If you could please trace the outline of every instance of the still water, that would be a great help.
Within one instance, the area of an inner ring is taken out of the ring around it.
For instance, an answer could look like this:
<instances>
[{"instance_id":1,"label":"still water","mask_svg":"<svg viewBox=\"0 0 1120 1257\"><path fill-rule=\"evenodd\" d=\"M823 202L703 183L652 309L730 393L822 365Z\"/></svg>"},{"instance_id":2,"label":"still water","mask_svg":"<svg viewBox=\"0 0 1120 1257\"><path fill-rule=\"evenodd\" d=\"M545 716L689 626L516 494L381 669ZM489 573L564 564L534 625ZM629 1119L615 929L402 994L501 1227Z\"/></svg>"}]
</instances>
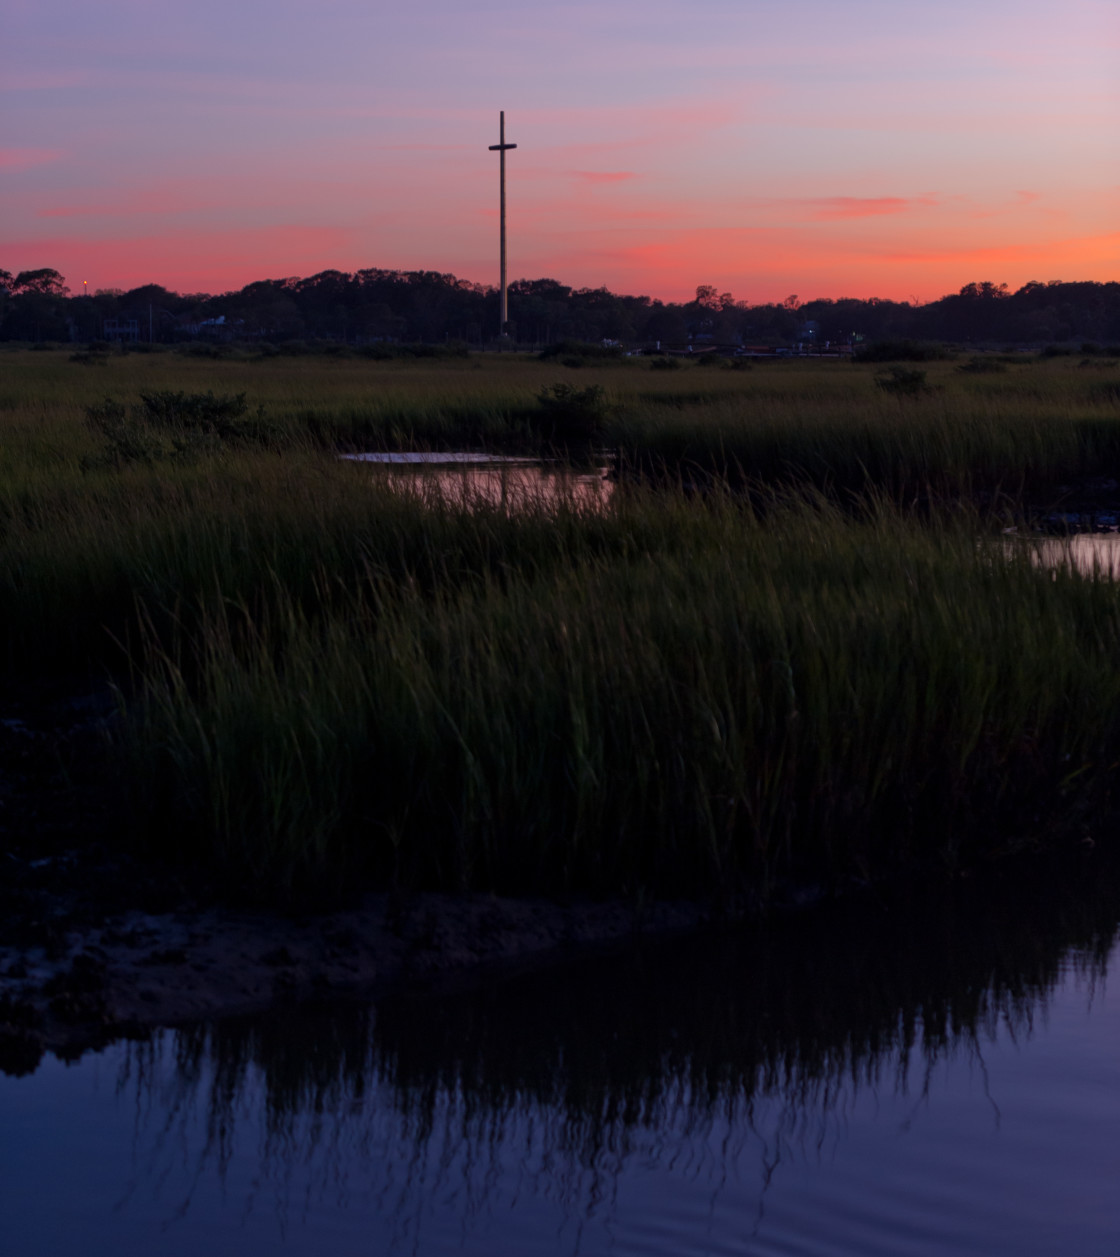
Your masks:
<instances>
[{"instance_id":1,"label":"still water","mask_svg":"<svg viewBox=\"0 0 1120 1257\"><path fill-rule=\"evenodd\" d=\"M485 983L467 991L391 999L376 1006L306 1009L163 1032L149 1042L116 1045L68 1064L47 1057L31 1077L0 1079L0 1215L5 1253L35 1255L475 1254L811 1254L1113 1257L1120 1249L1120 998L1115 991L1120 879L1091 865L1016 884L970 885L930 902L866 900L744 934L637 947L610 958Z\"/></svg>"},{"instance_id":2,"label":"still water","mask_svg":"<svg viewBox=\"0 0 1120 1257\"><path fill-rule=\"evenodd\" d=\"M343 460L367 464L373 468L378 483L399 492L413 493L439 502L493 505L510 511L529 508L595 510L605 508L615 487L606 464L574 465L560 461L469 452L392 452L342 455Z\"/></svg>"},{"instance_id":3,"label":"still water","mask_svg":"<svg viewBox=\"0 0 1120 1257\"><path fill-rule=\"evenodd\" d=\"M1042 539L1034 542L1040 566L1054 568L1070 568L1086 576L1112 580L1120 579L1120 535L1113 533L1100 534L1081 534L1063 538Z\"/></svg>"},{"instance_id":4,"label":"still water","mask_svg":"<svg viewBox=\"0 0 1120 1257\"><path fill-rule=\"evenodd\" d=\"M371 466L378 484L436 502L494 505L509 510L565 507L580 510L602 510L609 504L617 486L606 463L578 466L563 461L472 452L408 451L400 452L371 452L341 455L341 459ZM1058 537L1027 533L1015 536L1010 546L1029 545L1040 567L1069 568L1092 578L1120 580L1120 516L1097 514L1092 516L1051 514L1046 519L1051 526L1072 529L1069 535Z\"/></svg>"}]
</instances>

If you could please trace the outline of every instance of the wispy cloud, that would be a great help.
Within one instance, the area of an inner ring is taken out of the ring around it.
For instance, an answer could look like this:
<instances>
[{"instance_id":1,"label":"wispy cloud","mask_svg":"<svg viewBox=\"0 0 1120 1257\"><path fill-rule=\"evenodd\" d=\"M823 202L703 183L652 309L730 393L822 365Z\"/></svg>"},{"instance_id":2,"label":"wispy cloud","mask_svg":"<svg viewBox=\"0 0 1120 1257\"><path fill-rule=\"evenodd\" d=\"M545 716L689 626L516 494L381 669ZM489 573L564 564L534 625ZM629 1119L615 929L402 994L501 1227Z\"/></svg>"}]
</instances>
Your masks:
<instances>
[{"instance_id":1,"label":"wispy cloud","mask_svg":"<svg viewBox=\"0 0 1120 1257\"><path fill-rule=\"evenodd\" d=\"M636 173L631 171L578 171L571 171L571 176L589 185L604 185L617 184L633 180L638 177Z\"/></svg>"},{"instance_id":2,"label":"wispy cloud","mask_svg":"<svg viewBox=\"0 0 1120 1257\"><path fill-rule=\"evenodd\" d=\"M61 149L39 148L0 148L0 170L16 172L57 162L67 156L66 151Z\"/></svg>"},{"instance_id":3,"label":"wispy cloud","mask_svg":"<svg viewBox=\"0 0 1120 1257\"><path fill-rule=\"evenodd\" d=\"M811 221L828 221L867 218L903 214L915 209L935 207L938 203L934 197L921 197L913 198L893 196L865 197L834 196L818 198L806 198L797 205Z\"/></svg>"},{"instance_id":4,"label":"wispy cloud","mask_svg":"<svg viewBox=\"0 0 1120 1257\"><path fill-rule=\"evenodd\" d=\"M227 206L231 203L230 188L226 188L223 195L201 193L198 184L188 181L166 181L138 188L99 200L42 207L36 211L36 218L127 218L135 216L167 216L186 213L196 213L220 206Z\"/></svg>"}]
</instances>

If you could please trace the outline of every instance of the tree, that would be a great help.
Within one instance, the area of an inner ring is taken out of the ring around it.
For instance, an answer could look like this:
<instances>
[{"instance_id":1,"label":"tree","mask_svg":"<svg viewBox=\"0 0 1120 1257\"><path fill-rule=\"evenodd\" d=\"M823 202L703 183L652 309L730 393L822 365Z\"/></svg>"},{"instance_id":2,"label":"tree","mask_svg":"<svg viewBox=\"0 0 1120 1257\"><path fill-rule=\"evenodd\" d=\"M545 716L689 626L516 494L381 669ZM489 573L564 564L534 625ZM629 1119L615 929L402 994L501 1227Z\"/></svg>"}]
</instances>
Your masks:
<instances>
[{"instance_id":1,"label":"tree","mask_svg":"<svg viewBox=\"0 0 1120 1257\"><path fill-rule=\"evenodd\" d=\"M11 286L14 294L34 294L46 296L67 296L70 290L65 286L64 277L54 268L39 268L41 269L19 272Z\"/></svg>"}]
</instances>

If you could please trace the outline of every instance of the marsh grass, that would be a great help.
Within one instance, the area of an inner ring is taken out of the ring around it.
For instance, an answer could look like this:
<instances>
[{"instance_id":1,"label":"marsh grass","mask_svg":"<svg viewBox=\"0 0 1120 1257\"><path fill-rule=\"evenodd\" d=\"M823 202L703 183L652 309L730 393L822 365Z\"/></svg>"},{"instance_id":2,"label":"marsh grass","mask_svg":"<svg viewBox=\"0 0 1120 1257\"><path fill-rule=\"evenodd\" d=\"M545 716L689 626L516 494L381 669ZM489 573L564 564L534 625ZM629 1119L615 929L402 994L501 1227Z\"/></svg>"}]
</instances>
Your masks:
<instances>
[{"instance_id":1,"label":"marsh grass","mask_svg":"<svg viewBox=\"0 0 1120 1257\"><path fill-rule=\"evenodd\" d=\"M587 378L602 391L612 416L601 434L636 468L699 468L772 482L806 478L817 485L915 491L915 486L952 490L1050 480L1120 465L1115 435L1120 378L1107 370L1086 374L1064 358L1018 365L999 375L960 372L952 362L923 364L932 392L900 399L875 388L878 366L824 360L763 363L750 372L703 369L693 364L654 376L638 364L604 361ZM65 353L4 353L0 389L0 414L14 424L29 426L77 461L85 411L110 397L130 407L152 392L243 394L287 440L332 449L484 448L534 450L550 443L540 399L559 383L556 364L513 355L385 362L324 357L215 361L170 354L110 356L104 370L88 371L67 362Z\"/></svg>"},{"instance_id":2,"label":"marsh grass","mask_svg":"<svg viewBox=\"0 0 1120 1257\"><path fill-rule=\"evenodd\" d=\"M1120 610L1112 585L1045 570L977 543L975 527L947 522L934 530L879 507L858 523L823 504L788 503L770 511L765 526L732 502L706 507L686 546L575 557L431 587L369 574L308 612L280 589L263 616L211 600L171 651L150 641L126 746L153 831L195 853L202 834L210 857L248 883L289 889L334 876L501 890L761 894L784 879L868 877L892 868L946 867L1042 839L1084 817L1106 797L1115 756L1120 678L1110 671ZM638 537L667 505L641 498L619 508L613 526ZM493 524L479 510L464 512L459 527L485 534Z\"/></svg>"},{"instance_id":3,"label":"marsh grass","mask_svg":"<svg viewBox=\"0 0 1120 1257\"><path fill-rule=\"evenodd\" d=\"M1078 830L1106 807L1120 756L1117 587L1011 554L974 502L980 489L1015 496L1063 478L1117 473L1120 439L1112 382L1055 359L991 376L928 363L934 393L904 400L880 394L872 366L773 363L747 373L686 369L657 378L624 366L594 368L604 439L617 443L622 478L606 509L575 498L504 509L491 501L402 492L366 467L333 457L352 442L458 444L470 430L497 449L528 438L556 365L520 359L382 363L278 358L266 363L116 355L95 373L48 353L5 355L0 390L0 643L10 670L82 671L115 679L124 715L114 745L138 843L217 870L253 895L381 883L528 891L664 892L763 897L782 882L872 876L887 869L942 869ZM191 460L97 466L101 437L84 419L108 395L136 407L144 394L244 396L286 439L202 450Z\"/></svg>"}]
</instances>

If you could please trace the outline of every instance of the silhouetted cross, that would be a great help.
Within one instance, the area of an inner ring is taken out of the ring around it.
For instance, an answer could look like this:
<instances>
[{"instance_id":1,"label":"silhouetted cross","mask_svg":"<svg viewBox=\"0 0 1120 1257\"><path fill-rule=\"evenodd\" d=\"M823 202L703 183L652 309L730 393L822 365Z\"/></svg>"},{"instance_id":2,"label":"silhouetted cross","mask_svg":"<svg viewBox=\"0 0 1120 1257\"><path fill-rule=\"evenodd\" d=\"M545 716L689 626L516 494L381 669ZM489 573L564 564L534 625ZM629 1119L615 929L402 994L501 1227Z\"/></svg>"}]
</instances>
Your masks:
<instances>
[{"instance_id":1,"label":"silhouetted cross","mask_svg":"<svg viewBox=\"0 0 1120 1257\"><path fill-rule=\"evenodd\" d=\"M508 307L506 249L506 202L505 155L507 150L515 149L518 145L505 142L504 111L500 111L500 143L489 147L489 151L498 151L500 155L500 336L507 335Z\"/></svg>"}]
</instances>

